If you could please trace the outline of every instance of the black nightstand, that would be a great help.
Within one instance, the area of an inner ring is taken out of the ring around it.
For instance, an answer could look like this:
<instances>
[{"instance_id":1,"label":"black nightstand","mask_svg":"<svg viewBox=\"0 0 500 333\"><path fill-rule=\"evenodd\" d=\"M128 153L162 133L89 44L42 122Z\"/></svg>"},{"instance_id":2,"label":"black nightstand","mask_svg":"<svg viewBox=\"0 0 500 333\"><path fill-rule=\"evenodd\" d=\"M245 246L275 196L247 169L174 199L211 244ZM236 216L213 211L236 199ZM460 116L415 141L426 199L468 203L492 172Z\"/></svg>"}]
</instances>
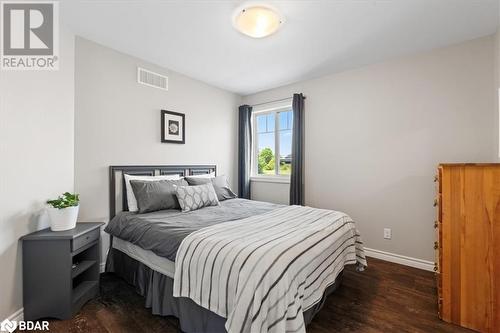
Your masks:
<instances>
[{"instance_id":1,"label":"black nightstand","mask_svg":"<svg viewBox=\"0 0 500 333\"><path fill-rule=\"evenodd\" d=\"M100 253L100 227L105 223L78 223L74 229L65 231L54 232L49 229L45 229L22 237L23 246L23 288L24 320L35 320L48 317L63 319L68 319L78 312L87 301L97 296L99 291Z\"/></svg>"}]
</instances>

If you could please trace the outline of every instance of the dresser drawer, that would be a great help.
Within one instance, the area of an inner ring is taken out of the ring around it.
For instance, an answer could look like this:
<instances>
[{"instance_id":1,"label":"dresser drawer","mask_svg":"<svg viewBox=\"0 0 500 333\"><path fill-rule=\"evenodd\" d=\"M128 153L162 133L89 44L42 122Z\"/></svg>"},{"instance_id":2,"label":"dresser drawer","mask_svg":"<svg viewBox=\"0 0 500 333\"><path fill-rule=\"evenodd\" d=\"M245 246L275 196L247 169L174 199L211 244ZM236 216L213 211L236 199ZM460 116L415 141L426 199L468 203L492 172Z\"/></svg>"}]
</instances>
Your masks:
<instances>
[{"instance_id":1,"label":"dresser drawer","mask_svg":"<svg viewBox=\"0 0 500 333\"><path fill-rule=\"evenodd\" d=\"M83 247L88 244L93 242L99 239L100 233L100 229L95 229L72 240L72 251L75 251Z\"/></svg>"}]
</instances>

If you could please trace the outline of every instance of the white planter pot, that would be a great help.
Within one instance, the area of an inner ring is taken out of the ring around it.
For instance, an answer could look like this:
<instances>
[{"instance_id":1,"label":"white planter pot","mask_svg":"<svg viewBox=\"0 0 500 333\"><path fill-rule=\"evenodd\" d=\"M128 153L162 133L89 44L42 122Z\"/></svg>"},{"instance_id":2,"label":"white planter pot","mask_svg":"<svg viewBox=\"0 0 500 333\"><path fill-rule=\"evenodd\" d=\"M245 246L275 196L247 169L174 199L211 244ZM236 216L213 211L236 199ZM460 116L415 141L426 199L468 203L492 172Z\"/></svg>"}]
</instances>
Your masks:
<instances>
[{"instance_id":1,"label":"white planter pot","mask_svg":"<svg viewBox=\"0 0 500 333\"><path fill-rule=\"evenodd\" d=\"M50 219L50 223L51 221L50 227L52 231L61 231L73 229L76 225L79 210L79 206L70 207L61 209L51 207L47 208Z\"/></svg>"}]
</instances>

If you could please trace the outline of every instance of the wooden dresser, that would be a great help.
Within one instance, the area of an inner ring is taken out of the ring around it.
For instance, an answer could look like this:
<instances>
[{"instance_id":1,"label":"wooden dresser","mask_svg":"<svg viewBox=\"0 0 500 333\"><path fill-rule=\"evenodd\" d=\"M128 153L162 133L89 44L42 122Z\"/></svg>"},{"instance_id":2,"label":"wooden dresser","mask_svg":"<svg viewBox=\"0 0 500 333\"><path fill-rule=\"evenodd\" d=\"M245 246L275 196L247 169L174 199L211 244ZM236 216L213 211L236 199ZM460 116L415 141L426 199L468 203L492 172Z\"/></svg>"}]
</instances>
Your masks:
<instances>
[{"instance_id":1,"label":"wooden dresser","mask_svg":"<svg viewBox=\"0 0 500 333\"><path fill-rule=\"evenodd\" d=\"M437 219L435 223L437 241L435 245L437 259L435 269L437 276L439 315L442 320L482 332L500 332L500 164L440 164L436 178L437 192L435 203L437 210Z\"/></svg>"}]
</instances>

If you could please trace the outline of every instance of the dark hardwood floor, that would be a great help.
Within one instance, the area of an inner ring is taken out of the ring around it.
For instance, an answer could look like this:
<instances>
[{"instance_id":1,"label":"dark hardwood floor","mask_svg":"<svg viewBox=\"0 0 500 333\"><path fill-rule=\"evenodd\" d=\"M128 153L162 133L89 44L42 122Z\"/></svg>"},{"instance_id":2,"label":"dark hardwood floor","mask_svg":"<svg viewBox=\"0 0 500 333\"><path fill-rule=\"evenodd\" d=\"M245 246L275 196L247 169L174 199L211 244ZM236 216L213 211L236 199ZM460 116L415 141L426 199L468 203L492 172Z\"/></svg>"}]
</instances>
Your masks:
<instances>
[{"instance_id":1,"label":"dark hardwood floor","mask_svg":"<svg viewBox=\"0 0 500 333\"><path fill-rule=\"evenodd\" d=\"M435 281L433 273L370 258L366 272L358 273L351 267L346 268L343 283L339 289L328 298L324 307L307 328L307 333L356 332L473 332L440 321L437 316L436 293ZM170 317L153 316L148 309L144 309L144 299L135 293L133 288L120 279L110 274L103 274L101 279L102 295L97 299L86 304L78 315L71 320L65 321L50 320L50 331L63 333L90 332L134 332L179 332L177 319Z\"/></svg>"}]
</instances>

